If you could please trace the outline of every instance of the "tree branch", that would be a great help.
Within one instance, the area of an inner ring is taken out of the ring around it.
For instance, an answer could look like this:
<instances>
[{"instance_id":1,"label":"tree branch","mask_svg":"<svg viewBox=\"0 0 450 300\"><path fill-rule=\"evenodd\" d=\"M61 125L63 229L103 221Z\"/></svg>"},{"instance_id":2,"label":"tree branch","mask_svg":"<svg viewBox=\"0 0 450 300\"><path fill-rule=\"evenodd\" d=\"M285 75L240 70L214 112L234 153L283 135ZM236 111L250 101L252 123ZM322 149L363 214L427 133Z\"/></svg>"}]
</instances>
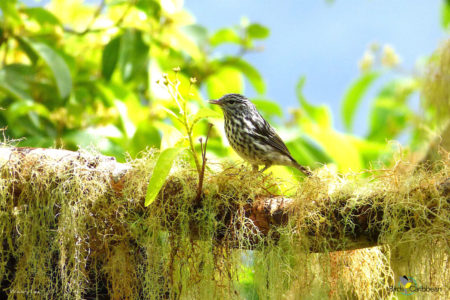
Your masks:
<instances>
[{"instance_id":1,"label":"tree branch","mask_svg":"<svg viewBox=\"0 0 450 300\"><path fill-rule=\"evenodd\" d=\"M316 252L346 250L374 246L380 244L380 234L392 224L386 224L386 213L393 209L404 218L404 231L412 230L420 226L431 226L436 221L450 225L448 220L443 220L438 214L444 209L448 215L450 204L450 177L435 183L435 188L422 188L415 187L406 191L400 186L398 193L405 193L412 197L418 194L425 200L422 204L427 222L419 222L414 203L398 207L387 200L396 195L375 191L357 199L352 191L343 194L339 197L331 197L325 194L321 199L316 199L307 206L299 207L299 201L292 198L280 197L257 197L248 200L244 206L232 205L219 211L218 218L234 224L234 228L227 228L230 233L225 235L218 232L215 236L217 243L232 242L233 231L247 227L246 233L249 243L246 247L251 248L265 238L277 239L278 229L283 228L294 222L296 226L295 233L309 240L310 251ZM127 179L134 175L134 170L131 164L118 163L114 158L82 152L55 149L0 147L0 160L1 180L12 180L14 195L20 195L27 185L33 185L32 180L51 169L53 173L71 172L71 168L81 168L84 172L101 173L109 181L107 185L113 195L120 196L127 187ZM171 193L182 188L175 180L165 184L173 187L165 189L164 193ZM235 220L235 212L242 209L247 221L243 222ZM165 202L156 201L153 205L169 205ZM144 204L145 192L139 201ZM4 173L7 168L15 172ZM202 209L201 205L196 205L194 209ZM142 204L137 210L144 210ZM436 200L444 198L444 203ZM195 233L195 224L192 229ZM54 184L64 184L59 182Z\"/></svg>"}]
</instances>

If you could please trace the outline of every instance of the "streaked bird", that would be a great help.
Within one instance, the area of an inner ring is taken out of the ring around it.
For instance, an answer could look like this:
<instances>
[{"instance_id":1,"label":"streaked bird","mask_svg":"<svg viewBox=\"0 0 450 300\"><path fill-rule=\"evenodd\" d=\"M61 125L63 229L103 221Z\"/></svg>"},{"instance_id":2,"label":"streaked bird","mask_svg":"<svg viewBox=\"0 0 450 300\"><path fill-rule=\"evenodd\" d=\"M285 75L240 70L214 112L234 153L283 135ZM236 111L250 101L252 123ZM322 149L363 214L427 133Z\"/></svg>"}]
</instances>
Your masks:
<instances>
[{"instance_id":1,"label":"streaked bird","mask_svg":"<svg viewBox=\"0 0 450 300\"><path fill-rule=\"evenodd\" d=\"M268 122L260 115L255 106L249 99L242 95L238 94L227 94L217 100L209 100L211 104L219 105L224 113L225 125L225 133L230 144L240 157L252 164L254 170L258 170L258 165L265 165L261 172L273 165L282 165L295 167L306 175L311 177L312 173L307 168L301 165L293 158L285 144Z\"/></svg>"}]
</instances>

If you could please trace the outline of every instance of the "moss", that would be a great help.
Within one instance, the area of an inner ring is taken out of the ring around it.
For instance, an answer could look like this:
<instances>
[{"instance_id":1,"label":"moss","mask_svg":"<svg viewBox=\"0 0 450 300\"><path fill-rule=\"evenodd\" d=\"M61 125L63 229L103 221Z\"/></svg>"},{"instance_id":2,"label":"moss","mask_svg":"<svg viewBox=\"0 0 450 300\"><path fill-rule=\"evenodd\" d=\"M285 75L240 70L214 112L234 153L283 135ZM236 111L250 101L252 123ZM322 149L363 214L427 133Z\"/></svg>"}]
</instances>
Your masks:
<instances>
[{"instance_id":1,"label":"moss","mask_svg":"<svg viewBox=\"0 0 450 300\"><path fill-rule=\"evenodd\" d=\"M44 158L13 157L1 168L0 187L0 227L2 240L0 244L0 278L2 290L12 299L35 297L49 299L78 299L108 296L113 299L239 299L246 295L257 295L258 299L388 298L393 296L388 287L398 283L398 276L405 274L417 277L421 284L444 287L449 281L448 255L449 251L449 194L442 192L449 177L448 158L444 158L433 170L418 170L414 172L401 160L394 168L373 172L371 177L363 179L355 175L344 176L323 172L296 185L289 211L289 221L283 226L271 227L269 232L263 232L253 223L246 210L250 203L273 196L289 185L272 175L256 174L242 166L224 165L221 172L206 171L201 207L193 203L196 196L196 173L183 158L179 161L155 202L146 209L143 205L147 183L154 167L156 151L150 150L137 159L128 161L132 168L120 189L113 187L108 173L97 170L96 155L55 164ZM330 252L347 245L362 233L381 246L345 251ZM447 289L437 297L449 296Z\"/></svg>"}]
</instances>

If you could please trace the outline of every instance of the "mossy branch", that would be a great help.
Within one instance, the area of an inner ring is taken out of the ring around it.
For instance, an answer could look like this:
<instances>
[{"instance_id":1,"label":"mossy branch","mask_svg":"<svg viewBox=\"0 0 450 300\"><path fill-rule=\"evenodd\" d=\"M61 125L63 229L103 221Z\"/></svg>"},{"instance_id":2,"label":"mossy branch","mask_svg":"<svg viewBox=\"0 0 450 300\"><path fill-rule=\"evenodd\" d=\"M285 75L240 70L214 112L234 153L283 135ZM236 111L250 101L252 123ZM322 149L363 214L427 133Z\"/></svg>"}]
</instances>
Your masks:
<instances>
[{"instance_id":1,"label":"mossy branch","mask_svg":"<svg viewBox=\"0 0 450 300\"><path fill-rule=\"evenodd\" d=\"M363 192L346 188L332 194L325 192L326 186L322 180L316 177L301 183L300 194L292 198L280 197L258 194L239 194L237 190L246 189L226 182L227 174L207 174L205 192L210 200L216 202L215 218L231 228L217 228L214 238L218 244L227 244L232 247L253 248L261 242L265 243L268 239L276 242L282 228L287 227L293 229L292 234L308 241L310 251L323 252L369 247L386 242L387 231L395 227L398 232L405 232L419 228L423 231L433 228L435 222L449 227L450 223L448 217L450 205L450 177L446 176L448 165L444 164L444 171L423 177L417 184L411 184L412 178L404 180L394 188L384 185L382 189ZM1 179L7 183L13 191L8 208L13 210L22 209L13 203L19 203L18 197L27 190L29 186L36 186L35 180L47 177L49 191L41 190L43 194L52 192L55 186L62 184L70 186L71 182L60 182L59 176L73 173L78 169L96 176L100 174L104 181L98 183L98 193L108 193L111 202L133 199L135 213L144 214L143 202L145 193L136 188L136 182L141 182L140 186L144 188L149 171L135 166L131 163L125 164L116 162L114 158L82 152L52 149L14 148L0 148ZM165 223L177 219L177 207L181 204L174 201L180 194L187 193L184 189L195 181L190 174L184 178L170 177L157 199L147 210L157 209L164 210L167 215ZM243 173L240 182L245 185L259 180L251 172ZM200 237L202 229L193 220L191 230L193 236ZM243 234L248 243L244 245L235 238ZM79 195L79 201L92 201L89 196ZM191 210L203 210L203 205L192 205ZM394 199L410 199L409 203L400 203ZM389 217L394 213L398 220ZM193 217L197 211L192 211ZM190 201L195 202L193 197Z\"/></svg>"}]
</instances>

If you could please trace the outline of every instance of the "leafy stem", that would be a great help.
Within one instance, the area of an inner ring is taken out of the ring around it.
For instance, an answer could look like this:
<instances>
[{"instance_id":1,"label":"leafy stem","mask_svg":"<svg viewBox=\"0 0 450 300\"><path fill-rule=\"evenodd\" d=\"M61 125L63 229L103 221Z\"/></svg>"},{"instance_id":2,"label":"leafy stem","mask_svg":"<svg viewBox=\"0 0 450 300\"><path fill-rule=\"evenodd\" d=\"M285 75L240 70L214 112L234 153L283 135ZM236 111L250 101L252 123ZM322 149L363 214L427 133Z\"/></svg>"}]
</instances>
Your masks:
<instances>
[{"instance_id":1,"label":"leafy stem","mask_svg":"<svg viewBox=\"0 0 450 300\"><path fill-rule=\"evenodd\" d=\"M201 170L201 166L197 154L195 150L194 143L193 131L194 123L190 124L186 108L187 102L183 97L179 91L180 80L178 79L177 74L180 68L175 68L175 81L169 80L168 75L164 75L164 82L168 87L169 93L176 103L180 111L181 117L176 116L177 120L182 124L186 132L189 143L189 147L195 162L196 168L200 177Z\"/></svg>"}]
</instances>

